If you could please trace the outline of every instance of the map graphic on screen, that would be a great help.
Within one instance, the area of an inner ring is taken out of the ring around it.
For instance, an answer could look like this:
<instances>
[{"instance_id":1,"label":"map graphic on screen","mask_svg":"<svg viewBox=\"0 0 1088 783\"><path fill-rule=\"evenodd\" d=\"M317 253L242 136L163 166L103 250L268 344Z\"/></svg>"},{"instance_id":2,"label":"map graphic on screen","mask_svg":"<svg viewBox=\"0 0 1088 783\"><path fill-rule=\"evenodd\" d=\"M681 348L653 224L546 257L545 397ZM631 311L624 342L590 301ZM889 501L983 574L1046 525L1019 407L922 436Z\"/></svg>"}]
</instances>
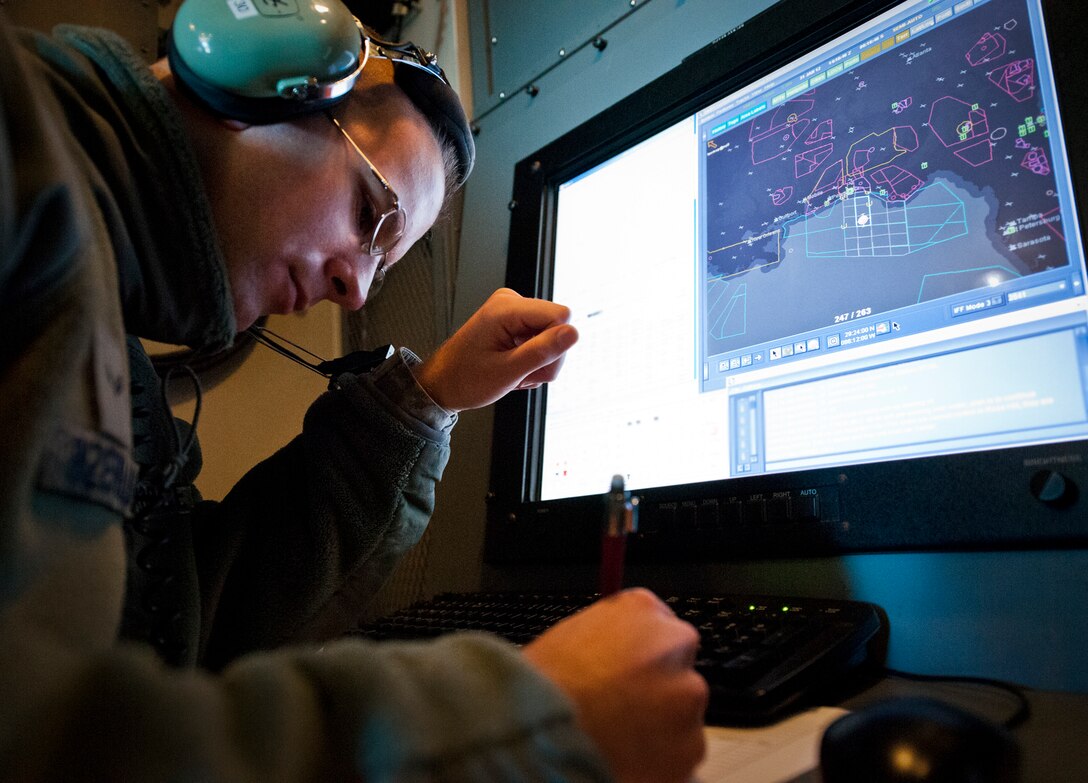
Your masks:
<instances>
[{"instance_id":1,"label":"map graphic on screen","mask_svg":"<svg viewBox=\"0 0 1088 783\"><path fill-rule=\"evenodd\" d=\"M704 337L707 357L1010 281L1069 265L1054 173L1047 117L1037 79L1032 31L1023 0L993 0L968 12L917 32L905 27L899 35L883 36L808 80L805 90L766 99L746 121L707 122L705 158L706 247Z\"/></svg>"}]
</instances>

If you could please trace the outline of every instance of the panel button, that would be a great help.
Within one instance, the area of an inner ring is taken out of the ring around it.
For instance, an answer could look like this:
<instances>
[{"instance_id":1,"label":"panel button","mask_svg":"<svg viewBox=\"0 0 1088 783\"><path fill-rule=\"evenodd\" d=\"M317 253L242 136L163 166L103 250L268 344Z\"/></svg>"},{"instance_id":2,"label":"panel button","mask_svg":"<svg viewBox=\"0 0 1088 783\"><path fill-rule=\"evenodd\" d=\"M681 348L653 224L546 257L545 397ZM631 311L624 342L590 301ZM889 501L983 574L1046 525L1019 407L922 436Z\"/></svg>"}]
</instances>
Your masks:
<instances>
[{"instance_id":1,"label":"panel button","mask_svg":"<svg viewBox=\"0 0 1088 783\"><path fill-rule=\"evenodd\" d=\"M697 527L702 530L715 530L719 529L719 505L717 499L705 499L699 502L697 513Z\"/></svg>"},{"instance_id":2,"label":"panel button","mask_svg":"<svg viewBox=\"0 0 1088 783\"><path fill-rule=\"evenodd\" d=\"M763 524L765 521L765 502L763 498L750 498L743 504L743 521L747 524Z\"/></svg>"},{"instance_id":3,"label":"panel button","mask_svg":"<svg viewBox=\"0 0 1088 783\"><path fill-rule=\"evenodd\" d=\"M722 527L728 527L740 524L742 520L743 506L736 498L730 498L719 505L719 517Z\"/></svg>"},{"instance_id":4,"label":"panel button","mask_svg":"<svg viewBox=\"0 0 1088 783\"><path fill-rule=\"evenodd\" d=\"M791 513L792 519L802 521L811 521L818 520L820 516L819 500L819 496L816 490L804 490L795 496L791 508Z\"/></svg>"},{"instance_id":5,"label":"panel button","mask_svg":"<svg viewBox=\"0 0 1088 783\"><path fill-rule=\"evenodd\" d=\"M767 521L772 523L789 521L790 515L790 497L788 492L776 492L765 502L765 512Z\"/></svg>"},{"instance_id":6,"label":"panel button","mask_svg":"<svg viewBox=\"0 0 1088 783\"><path fill-rule=\"evenodd\" d=\"M676 513L676 526L678 530L689 532L695 530L697 521L697 511L698 507L694 501L681 501Z\"/></svg>"},{"instance_id":7,"label":"panel button","mask_svg":"<svg viewBox=\"0 0 1088 783\"><path fill-rule=\"evenodd\" d=\"M1058 471L1042 470L1034 474L1031 478L1029 486L1032 495L1044 504L1056 508L1065 508L1072 504L1077 498L1078 494L1076 484Z\"/></svg>"}]
</instances>

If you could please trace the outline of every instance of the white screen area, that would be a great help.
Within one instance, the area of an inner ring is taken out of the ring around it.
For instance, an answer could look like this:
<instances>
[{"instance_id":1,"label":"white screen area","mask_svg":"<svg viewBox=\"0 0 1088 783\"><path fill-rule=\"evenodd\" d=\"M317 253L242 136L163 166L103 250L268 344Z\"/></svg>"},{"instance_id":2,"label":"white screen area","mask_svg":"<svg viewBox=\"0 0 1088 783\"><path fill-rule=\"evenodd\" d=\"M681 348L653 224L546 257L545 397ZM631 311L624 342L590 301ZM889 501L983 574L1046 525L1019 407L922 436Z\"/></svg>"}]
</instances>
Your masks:
<instances>
[{"instance_id":1,"label":"white screen area","mask_svg":"<svg viewBox=\"0 0 1088 783\"><path fill-rule=\"evenodd\" d=\"M698 162L694 119L676 125L559 190L556 242L553 299L570 307L581 338L566 360L560 378L548 387L541 495L545 500L604 492L614 474L624 474L631 488L718 478L727 458L725 394L701 394L696 376L695 245Z\"/></svg>"},{"instance_id":2,"label":"white screen area","mask_svg":"<svg viewBox=\"0 0 1088 783\"><path fill-rule=\"evenodd\" d=\"M544 400L539 501L604 493L617 473L635 490L753 475L1088 438L1088 329L1084 255L1039 0L911 0L732 94L558 187L551 298L570 307L581 336Z\"/></svg>"}]
</instances>

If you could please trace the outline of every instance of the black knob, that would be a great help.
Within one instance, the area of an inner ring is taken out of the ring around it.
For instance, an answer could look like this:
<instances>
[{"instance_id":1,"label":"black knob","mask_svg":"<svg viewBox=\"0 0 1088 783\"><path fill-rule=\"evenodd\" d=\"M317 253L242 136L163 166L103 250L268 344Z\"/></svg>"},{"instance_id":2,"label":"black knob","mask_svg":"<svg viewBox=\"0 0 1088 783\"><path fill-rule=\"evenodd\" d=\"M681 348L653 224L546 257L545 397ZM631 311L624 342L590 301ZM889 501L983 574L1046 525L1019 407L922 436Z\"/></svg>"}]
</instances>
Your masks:
<instances>
[{"instance_id":1,"label":"black knob","mask_svg":"<svg viewBox=\"0 0 1088 783\"><path fill-rule=\"evenodd\" d=\"M1066 508L1076 501L1078 493L1076 484L1066 476L1056 471L1043 470L1037 472L1031 477L1029 487L1033 496L1046 505L1057 508Z\"/></svg>"}]
</instances>

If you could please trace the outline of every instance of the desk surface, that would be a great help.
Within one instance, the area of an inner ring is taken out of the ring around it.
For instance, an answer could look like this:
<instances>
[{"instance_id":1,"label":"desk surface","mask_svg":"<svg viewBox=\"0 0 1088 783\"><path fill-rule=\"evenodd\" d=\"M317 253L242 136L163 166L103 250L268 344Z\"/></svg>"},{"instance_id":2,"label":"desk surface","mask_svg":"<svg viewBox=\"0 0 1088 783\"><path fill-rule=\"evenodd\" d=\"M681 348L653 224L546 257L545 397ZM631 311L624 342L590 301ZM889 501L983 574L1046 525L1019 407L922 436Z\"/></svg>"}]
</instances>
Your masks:
<instances>
[{"instance_id":1,"label":"desk surface","mask_svg":"<svg viewBox=\"0 0 1088 783\"><path fill-rule=\"evenodd\" d=\"M1023 689L1032 709L1028 719L1012 732L1021 745L1022 761L1021 783L1083 783L1088 777L1088 695ZM907 696L925 696L941 699L974 712L995 722L1002 723L1015 713L1019 705L1014 695L995 687L964 683L924 683L889 677L839 705L847 709L857 710L888 698ZM804 783L819 781L818 775L803 778Z\"/></svg>"},{"instance_id":2,"label":"desk surface","mask_svg":"<svg viewBox=\"0 0 1088 783\"><path fill-rule=\"evenodd\" d=\"M919 696L939 699L1002 725L1020 710L1021 702L1014 693L1000 687L966 682L923 682L889 676L831 708L824 707L799 713L769 727L753 729L707 727L708 756L695 775L698 783L783 783L822 783L818 765L820 739L827 726L848 710L860 710L883 701L899 697ZM1021 783L1083 783L1088 777L1088 695L1024 690L1031 709L1027 719L1012 731L1021 748Z\"/></svg>"}]
</instances>

